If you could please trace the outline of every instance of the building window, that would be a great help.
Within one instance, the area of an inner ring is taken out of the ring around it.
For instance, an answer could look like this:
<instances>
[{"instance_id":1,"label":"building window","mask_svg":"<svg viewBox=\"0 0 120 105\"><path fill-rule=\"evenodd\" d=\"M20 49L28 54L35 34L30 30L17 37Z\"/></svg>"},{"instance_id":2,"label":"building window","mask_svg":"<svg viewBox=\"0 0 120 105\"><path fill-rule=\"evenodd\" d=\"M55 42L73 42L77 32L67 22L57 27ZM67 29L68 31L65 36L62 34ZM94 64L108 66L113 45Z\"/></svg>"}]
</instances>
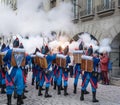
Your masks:
<instances>
[{"instance_id":1,"label":"building window","mask_svg":"<svg viewBox=\"0 0 120 105\"><path fill-rule=\"evenodd\" d=\"M52 8L56 7L56 0L50 0L50 7Z\"/></svg>"},{"instance_id":2,"label":"building window","mask_svg":"<svg viewBox=\"0 0 120 105\"><path fill-rule=\"evenodd\" d=\"M118 5L120 8L120 0L118 0Z\"/></svg>"},{"instance_id":3,"label":"building window","mask_svg":"<svg viewBox=\"0 0 120 105\"><path fill-rule=\"evenodd\" d=\"M17 0L0 0L2 4L3 3L6 5L11 5L11 8L14 10L18 9L17 8Z\"/></svg>"},{"instance_id":4,"label":"building window","mask_svg":"<svg viewBox=\"0 0 120 105\"><path fill-rule=\"evenodd\" d=\"M87 0L87 14L91 14L92 12L93 4L92 0Z\"/></svg>"},{"instance_id":5,"label":"building window","mask_svg":"<svg viewBox=\"0 0 120 105\"><path fill-rule=\"evenodd\" d=\"M78 0L72 0L73 6L74 19L79 19L79 7Z\"/></svg>"},{"instance_id":6,"label":"building window","mask_svg":"<svg viewBox=\"0 0 120 105\"><path fill-rule=\"evenodd\" d=\"M111 6L112 2L111 4L112 0L102 0L102 3L105 9L107 9L111 8L112 4Z\"/></svg>"}]
</instances>

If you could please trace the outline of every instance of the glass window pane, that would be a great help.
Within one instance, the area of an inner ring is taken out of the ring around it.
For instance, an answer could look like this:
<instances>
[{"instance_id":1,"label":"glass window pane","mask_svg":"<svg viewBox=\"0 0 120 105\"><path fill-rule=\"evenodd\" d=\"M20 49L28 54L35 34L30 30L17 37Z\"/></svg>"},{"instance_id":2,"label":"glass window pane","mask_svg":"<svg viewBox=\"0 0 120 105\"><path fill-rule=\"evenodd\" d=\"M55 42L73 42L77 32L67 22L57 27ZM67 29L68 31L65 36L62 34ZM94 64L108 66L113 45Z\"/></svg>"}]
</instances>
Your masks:
<instances>
[{"instance_id":1,"label":"glass window pane","mask_svg":"<svg viewBox=\"0 0 120 105\"><path fill-rule=\"evenodd\" d=\"M92 10L92 0L87 0L87 14L90 14Z\"/></svg>"}]
</instances>

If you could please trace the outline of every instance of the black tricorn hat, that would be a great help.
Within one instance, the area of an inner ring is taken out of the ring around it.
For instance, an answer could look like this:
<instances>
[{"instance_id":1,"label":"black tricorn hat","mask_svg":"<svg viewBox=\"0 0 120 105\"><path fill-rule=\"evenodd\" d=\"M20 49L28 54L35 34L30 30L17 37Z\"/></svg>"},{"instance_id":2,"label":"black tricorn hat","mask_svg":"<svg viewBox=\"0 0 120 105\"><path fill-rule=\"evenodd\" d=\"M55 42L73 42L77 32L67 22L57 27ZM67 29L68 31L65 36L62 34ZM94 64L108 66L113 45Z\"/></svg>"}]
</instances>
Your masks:
<instances>
[{"instance_id":1,"label":"black tricorn hat","mask_svg":"<svg viewBox=\"0 0 120 105\"><path fill-rule=\"evenodd\" d=\"M50 50L48 46L46 44L45 49L45 54L47 54Z\"/></svg>"},{"instance_id":2,"label":"black tricorn hat","mask_svg":"<svg viewBox=\"0 0 120 105\"><path fill-rule=\"evenodd\" d=\"M19 45L19 39L17 37L13 42L13 47L18 47Z\"/></svg>"}]
</instances>

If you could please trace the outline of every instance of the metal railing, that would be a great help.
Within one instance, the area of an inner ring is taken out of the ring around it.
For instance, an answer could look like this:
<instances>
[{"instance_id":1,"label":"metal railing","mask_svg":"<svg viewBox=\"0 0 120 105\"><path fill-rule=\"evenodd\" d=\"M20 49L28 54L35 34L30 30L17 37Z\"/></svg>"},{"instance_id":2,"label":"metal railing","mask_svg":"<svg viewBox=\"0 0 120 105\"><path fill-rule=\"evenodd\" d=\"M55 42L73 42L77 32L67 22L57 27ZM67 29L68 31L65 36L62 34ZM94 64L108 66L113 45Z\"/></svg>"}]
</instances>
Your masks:
<instances>
[{"instance_id":1,"label":"metal railing","mask_svg":"<svg viewBox=\"0 0 120 105\"><path fill-rule=\"evenodd\" d=\"M89 16L90 15L94 15L95 11L95 9L88 10L86 9L80 12L80 17Z\"/></svg>"},{"instance_id":2,"label":"metal railing","mask_svg":"<svg viewBox=\"0 0 120 105\"><path fill-rule=\"evenodd\" d=\"M115 8L115 2L111 1L113 2L109 2L108 4L101 4L97 6L97 12L105 11L110 10L116 9ZM119 1L120 1L120 0L119 0Z\"/></svg>"}]
</instances>

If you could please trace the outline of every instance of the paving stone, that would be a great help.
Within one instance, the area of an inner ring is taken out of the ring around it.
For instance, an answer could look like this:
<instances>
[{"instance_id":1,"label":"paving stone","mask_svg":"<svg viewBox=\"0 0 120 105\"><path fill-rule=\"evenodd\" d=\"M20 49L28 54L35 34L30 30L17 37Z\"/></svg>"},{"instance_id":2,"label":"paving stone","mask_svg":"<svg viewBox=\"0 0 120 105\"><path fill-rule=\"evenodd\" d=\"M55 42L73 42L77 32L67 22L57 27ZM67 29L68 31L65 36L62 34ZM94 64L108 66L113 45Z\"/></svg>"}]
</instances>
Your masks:
<instances>
[{"instance_id":1,"label":"paving stone","mask_svg":"<svg viewBox=\"0 0 120 105\"><path fill-rule=\"evenodd\" d=\"M38 90L35 89L35 86L32 86L31 83L31 71L28 76L27 89L28 91L29 89L29 92L24 94L27 96L27 99L24 100L24 105L120 105L120 87L118 86L108 85L104 85L98 84L97 95L96 93L97 98L99 101L98 103L94 103L92 102L92 98L91 85L89 84L87 88L87 90L91 93L87 95L84 95L84 101L80 101L81 83L81 79L79 79L79 83L77 89L77 94L73 94L73 83L74 79L73 78L69 78L69 82L68 91L69 95L65 97L64 95L64 91L61 91L61 95L57 95L57 90L53 90L53 89L52 85L49 90L49 92L52 96L52 98L45 98L44 95L45 91L42 91L43 95L44 96L38 96ZM0 94L0 105L6 105L7 101L7 99L6 94ZM17 99L16 101L13 97L12 100L12 105L16 105L16 103Z\"/></svg>"}]
</instances>

